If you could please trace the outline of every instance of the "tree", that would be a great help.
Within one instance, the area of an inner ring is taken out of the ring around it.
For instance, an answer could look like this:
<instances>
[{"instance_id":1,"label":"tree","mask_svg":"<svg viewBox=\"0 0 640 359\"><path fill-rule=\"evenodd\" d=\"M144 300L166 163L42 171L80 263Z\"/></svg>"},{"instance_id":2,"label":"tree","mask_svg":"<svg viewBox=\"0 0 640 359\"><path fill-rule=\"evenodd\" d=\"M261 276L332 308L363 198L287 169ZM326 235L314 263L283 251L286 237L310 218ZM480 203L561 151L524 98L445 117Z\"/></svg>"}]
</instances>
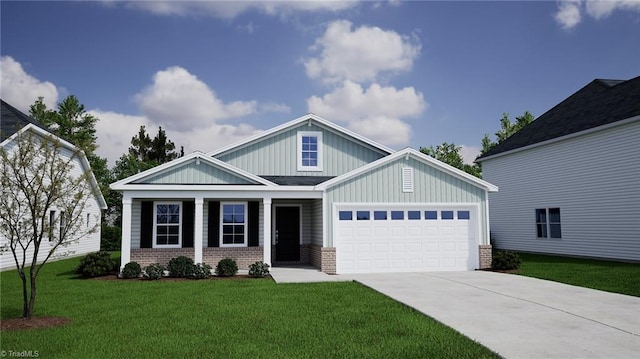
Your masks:
<instances>
[{"instance_id":1,"label":"tree","mask_svg":"<svg viewBox=\"0 0 640 359\"><path fill-rule=\"evenodd\" d=\"M26 130L16 137L14 146L0 149L0 182L2 189L0 196L0 234L9 241L3 251L11 250L23 287L23 309L22 316L26 319L31 319L35 304L37 289L37 277L42 268L53 255L64 255L64 248L73 242L78 241L98 230L97 218L90 227L84 220L84 215L89 206L89 199L93 197L90 181L91 171L74 176L74 163L81 153L73 152L69 155L56 138L50 135L43 137ZM60 225L54 225L56 218L51 218L54 208L58 216L57 221ZM49 245L42 247L44 239Z\"/></svg>"},{"instance_id":2,"label":"tree","mask_svg":"<svg viewBox=\"0 0 640 359\"><path fill-rule=\"evenodd\" d=\"M512 123L508 113L503 113L503 116L500 121L500 130L495 133L496 138L495 142L491 140L488 134L485 134L481 143L482 146L481 155L486 153L498 144L502 142L535 120L534 116L526 110L523 115L516 117L516 121Z\"/></svg>"},{"instance_id":3,"label":"tree","mask_svg":"<svg viewBox=\"0 0 640 359\"><path fill-rule=\"evenodd\" d=\"M419 148L421 152L430 156L440 161L448 164L456 168L464 171L477 177L480 177L480 170L479 166L475 164L473 165L465 164L463 159L460 153L461 147L451 143L444 142L436 147L430 146L429 148L423 147Z\"/></svg>"}]
</instances>

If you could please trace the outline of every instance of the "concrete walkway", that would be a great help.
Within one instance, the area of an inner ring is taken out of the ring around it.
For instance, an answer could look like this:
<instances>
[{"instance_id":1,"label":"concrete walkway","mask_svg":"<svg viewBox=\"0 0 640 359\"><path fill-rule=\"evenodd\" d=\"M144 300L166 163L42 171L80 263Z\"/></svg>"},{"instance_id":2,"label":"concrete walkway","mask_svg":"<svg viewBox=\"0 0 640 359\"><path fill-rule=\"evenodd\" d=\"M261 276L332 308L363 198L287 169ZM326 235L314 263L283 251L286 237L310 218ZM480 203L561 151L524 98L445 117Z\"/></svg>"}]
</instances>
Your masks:
<instances>
[{"instance_id":1,"label":"concrete walkway","mask_svg":"<svg viewBox=\"0 0 640 359\"><path fill-rule=\"evenodd\" d=\"M314 267L302 265L300 266L294 266L274 267L270 268L270 273L273 279L277 283L309 283L320 282L343 281L351 281L354 279L346 276L330 275L325 273Z\"/></svg>"},{"instance_id":2,"label":"concrete walkway","mask_svg":"<svg viewBox=\"0 0 640 359\"><path fill-rule=\"evenodd\" d=\"M381 274L351 275L353 279L417 310L449 326L507 358L640 358L640 298L588 289L527 277L482 271L464 272Z\"/></svg>"}]
</instances>

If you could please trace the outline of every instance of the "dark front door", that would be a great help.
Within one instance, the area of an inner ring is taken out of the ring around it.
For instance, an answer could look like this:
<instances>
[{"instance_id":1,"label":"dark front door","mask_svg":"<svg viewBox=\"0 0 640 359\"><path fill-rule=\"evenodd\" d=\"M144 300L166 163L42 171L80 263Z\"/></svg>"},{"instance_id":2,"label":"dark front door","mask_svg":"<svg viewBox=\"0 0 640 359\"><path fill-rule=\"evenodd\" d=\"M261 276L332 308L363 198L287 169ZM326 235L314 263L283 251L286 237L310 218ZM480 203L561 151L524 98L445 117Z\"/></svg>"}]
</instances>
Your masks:
<instances>
[{"instance_id":1,"label":"dark front door","mask_svg":"<svg viewBox=\"0 0 640 359\"><path fill-rule=\"evenodd\" d=\"M300 207L276 207L275 219L276 257L276 261L300 261Z\"/></svg>"}]
</instances>

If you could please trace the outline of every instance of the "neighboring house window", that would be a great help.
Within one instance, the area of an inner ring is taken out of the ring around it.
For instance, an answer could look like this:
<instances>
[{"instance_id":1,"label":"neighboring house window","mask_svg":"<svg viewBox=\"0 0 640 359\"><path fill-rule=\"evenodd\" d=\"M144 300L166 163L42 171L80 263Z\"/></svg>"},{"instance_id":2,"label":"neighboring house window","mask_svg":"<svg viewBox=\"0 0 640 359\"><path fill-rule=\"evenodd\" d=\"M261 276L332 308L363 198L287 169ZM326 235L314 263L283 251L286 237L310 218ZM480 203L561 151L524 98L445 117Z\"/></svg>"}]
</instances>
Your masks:
<instances>
[{"instance_id":1,"label":"neighboring house window","mask_svg":"<svg viewBox=\"0 0 640 359\"><path fill-rule=\"evenodd\" d=\"M49 220L48 235L49 241L54 241L54 233L55 223L56 211L53 210L49 212Z\"/></svg>"},{"instance_id":2,"label":"neighboring house window","mask_svg":"<svg viewBox=\"0 0 640 359\"><path fill-rule=\"evenodd\" d=\"M90 224L90 213L87 213L86 216L86 227L88 228Z\"/></svg>"},{"instance_id":3,"label":"neighboring house window","mask_svg":"<svg viewBox=\"0 0 640 359\"><path fill-rule=\"evenodd\" d=\"M409 167L403 167L402 170L402 192L406 193L410 193L414 191L414 179L413 168Z\"/></svg>"},{"instance_id":4,"label":"neighboring house window","mask_svg":"<svg viewBox=\"0 0 640 359\"><path fill-rule=\"evenodd\" d=\"M181 245L181 223L182 207L180 202L156 202L154 209L154 239L155 237L154 247L179 248Z\"/></svg>"},{"instance_id":5,"label":"neighboring house window","mask_svg":"<svg viewBox=\"0 0 640 359\"><path fill-rule=\"evenodd\" d=\"M222 240L221 245L223 247L238 247L247 246L247 204L242 202L236 203L225 202L221 204L221 236Z\"/></svg>"},{"instance_id":6,"label":"neighboring house window","mask_svg":"<svg viewBox=\"0 0 640 359\"><path fill-rule=\"evenodd\" d=\"M322 132L306 132L298 132L298 146L297 163L298 161L297 170L300 171L322 171Z\"/></svg>"},{"instance_id":7,"label":"neighboring house window","mask_svg":"<svg viewBox=\"0 0 640 359\"><path fill-rule=\"evenodd\" d=\"M66 224L65 212L63 211L60 212L59 228L60 238L62 238L65 230Z\"/></svg>"},{"instance_id":8,"label":"neighboring house window","mask_svg":"<svg viewBox=\"0 0 640 359\"><path fill-rule=\"evenodd\" d=\"M541 209L536 209L536 216L537 238L561 238L561 229L560 208L543 208Z\"/></svg>"}]
</instances>

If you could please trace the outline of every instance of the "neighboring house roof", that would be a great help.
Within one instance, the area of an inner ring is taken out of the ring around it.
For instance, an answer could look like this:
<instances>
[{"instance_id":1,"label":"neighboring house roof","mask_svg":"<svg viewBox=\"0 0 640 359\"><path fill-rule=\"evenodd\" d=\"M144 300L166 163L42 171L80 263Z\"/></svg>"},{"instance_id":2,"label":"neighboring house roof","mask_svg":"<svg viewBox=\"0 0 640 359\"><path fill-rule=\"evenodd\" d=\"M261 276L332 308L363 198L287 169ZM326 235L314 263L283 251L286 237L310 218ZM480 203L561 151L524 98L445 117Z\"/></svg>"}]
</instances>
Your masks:
<instances>
[{"instance_id":1,"label":"neighboring house roof","mask_svg":"<svg viewBox=\"0 0 640 359\"><path fill-rule=\"evenodd\" d=\"M115 190L121 190L130 189L141 188L142 183L146 178L150 178L162 172L180 165L194 159L204 162L252 182L257 185L276 186L273 182L245 171L227 163L207 155L199 151L193 153L155 167L111 184L110 187Z\"/></svg>"},{"instance_id":2,"label":"neighboring house roof","mask_svg":"<svg viewBox=\"0 0 640 359\"><path fill-rule=\"evenodd\" d=\"M284 186L315 186L321 183L330 180L336 176L260 176L263 178L271 182Z\"/></svg>"},{"instance_id":3,"label":"neighboring house roof","mask_svg":"<svg viewBox=\"0 0 640 359\"><path fill-rule=\"evenodd\" d=\"M0 99L1 104L0 113L0 142L2 142L9 137L28 124L33 124L36 126L46 130L46 128L35 120L9 104L3 100Z\"/></svg>"},{"instance_id":4,"label":"neighboring house roof","mask_svg":"<svg viewBox=\"0 0 640 359\"><path fill-rule=\"evenodd\" d=\"M354 139L384 154L390 154L396 152L390 148L371 140L352 131L335 124L320 117L314 114L310 113L291 121L262 132L235 143L223 147L208 153L211 156L216 157L244 147L250 144L270 137L307 122L314 122L342 136L353 140Z\"/></svg>"},{"instance_id":5,"label":"neighboring house roof","mask_svg":"<svg viewBox=\"0 0 640 359\"><path fill-rule=\"evenodd\" d=\"M494 185L438 160L421 152L411 148L406 148L349 172L322 183L315 187L316 190L325 190L350 179L373 170L403 157L415 159L460 179L475 186L479 187L490 192L498 192L498 187Z\"/></svg>"},{"instance_id":6,"label":"neighboring house roof","mask_svg":"<svg viewBox=\"0 0 640 359\"><path fill-rule=\"evenodd\" d=\"M629 80L612 80L596 79L575 93L499 144L478 159L481 161L493 156L543 142L570 135L587 130L640 116L640 76Z\"/></svg>"}]
</instances>

